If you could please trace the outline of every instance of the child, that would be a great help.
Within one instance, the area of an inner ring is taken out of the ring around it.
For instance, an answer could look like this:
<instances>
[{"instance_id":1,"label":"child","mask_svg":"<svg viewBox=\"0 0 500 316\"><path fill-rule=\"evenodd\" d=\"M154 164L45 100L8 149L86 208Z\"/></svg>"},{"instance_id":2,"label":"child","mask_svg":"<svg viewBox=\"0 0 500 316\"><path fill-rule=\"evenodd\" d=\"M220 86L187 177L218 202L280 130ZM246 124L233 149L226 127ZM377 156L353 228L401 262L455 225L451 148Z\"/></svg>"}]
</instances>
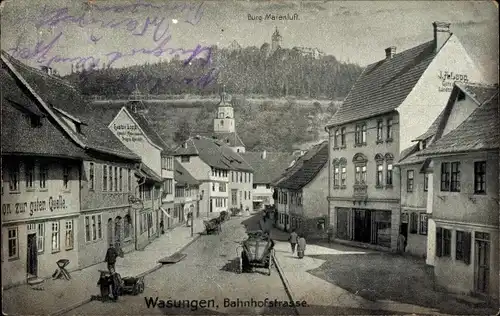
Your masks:
<instances>
[{"instance_id":1,"label":"child","mask_svg":"<svg viewBox=\"0 0 500 316\"><path fill-rule=\"evenodd\" d=\"M305 238L303 234L301 234L300 238L298 240L298 247L297 249L298 257L302 259L304 257L304 253L306 248L306 242Z\"/></svg>"}]
</instances>

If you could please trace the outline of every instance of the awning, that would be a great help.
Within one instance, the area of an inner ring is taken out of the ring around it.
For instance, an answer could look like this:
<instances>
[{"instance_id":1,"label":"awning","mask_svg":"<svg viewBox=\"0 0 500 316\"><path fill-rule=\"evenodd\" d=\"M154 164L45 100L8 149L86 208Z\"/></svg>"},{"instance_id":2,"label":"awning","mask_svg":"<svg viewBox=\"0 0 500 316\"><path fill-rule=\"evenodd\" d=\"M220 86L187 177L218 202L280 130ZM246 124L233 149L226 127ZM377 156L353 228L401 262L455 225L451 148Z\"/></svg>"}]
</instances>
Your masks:
<instances>
[{"instance_id":1,"label":"awning","mask_svg":"<svg viewBox=\"0 0 500 316\"><path fill-rule=\"evenodd\" d=\"M161 207L160 208L165 215L170 218L171 218L173 217L169 214L168 213L166 210Z\"/></svg>"}]
</instances>

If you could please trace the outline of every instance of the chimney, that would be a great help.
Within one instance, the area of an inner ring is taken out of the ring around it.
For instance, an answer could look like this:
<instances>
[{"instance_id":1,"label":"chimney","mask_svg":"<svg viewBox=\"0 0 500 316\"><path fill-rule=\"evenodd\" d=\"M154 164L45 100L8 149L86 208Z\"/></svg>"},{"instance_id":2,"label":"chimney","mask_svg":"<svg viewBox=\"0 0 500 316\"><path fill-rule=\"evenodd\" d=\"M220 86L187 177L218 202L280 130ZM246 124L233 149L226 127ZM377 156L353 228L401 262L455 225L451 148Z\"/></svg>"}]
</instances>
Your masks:
<instances>
[{"instance_id":1,"label":"chimney","mask_svg":"<svg viewBox=\"0 0 500 316\"><path fill-rule=\"evenodd\" d=\"M267 156L267 152L265 149L262 153L261 158L265 160Z\"/></svg>"},{"instance_id":2,"label":"chimney","mask_svg":"<svg viewBox=\"0 0 500 316\"><path fill-rule=\"evenodd\" d=\"M386 56L386 59L390 59L393 58L396 53L396 47L394 46L392 46L385 49Z\"/></svg>"},{"instance_id":3,"label":"chimney","mask_svg":"<svg viewBox=\"0 0 500 316\"><path fill-rule=\"evenodd\" d=\"M45 72L46 74L51 75L52 75L52 68L45 66L41 66L41 70Z\"/></svg>"},{"instance_id":4,"label":"chimney","mask_svg":"<svg viewBox=\"0 0 500 316\"><path fill-rule=\"evenodd\" d=\"M438 52L442 47L451 35L450 30L450 23L442 22L433 22L434 38L434 46L435 52Z\"/></svg>"}]
</instances>

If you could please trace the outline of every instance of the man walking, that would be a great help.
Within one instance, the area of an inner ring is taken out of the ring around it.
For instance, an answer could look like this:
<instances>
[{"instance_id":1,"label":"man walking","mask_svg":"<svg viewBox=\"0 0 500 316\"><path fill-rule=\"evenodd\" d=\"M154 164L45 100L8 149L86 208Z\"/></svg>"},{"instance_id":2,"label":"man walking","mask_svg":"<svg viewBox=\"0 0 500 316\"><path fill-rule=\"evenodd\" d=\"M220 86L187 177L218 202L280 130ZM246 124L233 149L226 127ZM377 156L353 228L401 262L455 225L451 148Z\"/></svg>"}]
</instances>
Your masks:
<instances>
[{"instance_id":1,"label":"man walking","mask_svg":"<svg viewBox=\"0 0 500 316\"><path fill-rule=\"evenodd\" d=\"M115 270L116 258L118 257L118 253L116 249L114 248L113 244L110 244L106 254L105 261L107 263L109 272L112 274L116 271Z\"/></svg>"},{"instance_id":2,"label":"man walking","mask_svg":"<svg viewBox=\"0 0 500 316\"><path fill-rule=\"evenodd\" d=\"M298 240L298 236L294 229L292 232L289 237L289 241L291 245L292 254L296 253L295 252L296 245Z\"/></svg>"}]
</instances>

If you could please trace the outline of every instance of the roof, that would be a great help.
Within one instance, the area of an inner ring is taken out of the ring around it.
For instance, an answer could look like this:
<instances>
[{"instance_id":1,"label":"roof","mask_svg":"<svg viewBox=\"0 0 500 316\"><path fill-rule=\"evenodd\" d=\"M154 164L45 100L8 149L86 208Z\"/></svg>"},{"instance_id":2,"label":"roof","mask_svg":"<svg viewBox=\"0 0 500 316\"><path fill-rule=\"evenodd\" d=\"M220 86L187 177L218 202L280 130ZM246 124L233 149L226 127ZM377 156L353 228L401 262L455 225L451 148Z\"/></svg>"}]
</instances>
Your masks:
<instances>
[{"instance_id":1,"label":"roof","mask_svg":"<svg viewBox=\"0 0 500 316\"><path fill-rule=\"evenodd\" d=\"M213 133L212 137L222 141L224 143L228 146L231 147L245 147L245 146L243 142L237 133L238 132L221 133L223 132L215 132L217 133Z\"/></svg>"},{"instance_id":2,"label":"roof","mask_svg":"<svg viewBox=\"0 0 500 316\"><path fill-rule=\"evenodd\" d=\"M1 104L2 117L1 132L1 147L2 155L32 155L52 157L61 157L79 159L86 159L88 157L84 149L73 141L60 127L56 121L33 99L29 97L26 87L20 81L15 79L14 74L10 72L2 61L2 66L0 69L0 82L2 83ZM32 116L39 117L41 121L41 126L37 127L32 127L30 121L26 118Z\"/></svg>"},{"instance_id":3,"label":"roof","mask_svg":"<svg viewBox=\"0 0 500 316\"><path fill-rule=\"evenodd\" d=\"M240 155L236 153L229 147L220 141L211 138L200 136L194 136L196 137L191 137L182 145L177 148L174 154L175 156L194 155L199 156L202 161L212 167L224 170L236 170L253 172L253 169Z\"/></svg>"},{"instance_id":4,"label":"roof","mask_svg":"<svg viewBox=\"0 0 500 316\"><path fill-rule=\"evenodd\" d=\"M156 182L163 182L163 180L161 176L151 169L146 165L145 164L141 164L140 171L145 175L148 180Z\"/></svg>"},{"instance_id":5,"label":"roof","mask_svg":"<svg viewBox=\"0 0 500 316\"><path fill-rule=\"evenodd\" d=\"M427 139L435 135L439 127L439 125L443 118L445 114L445 109L442 110L442 111L431 125L427 131L423 134L416 138L415 141L422 141Z\"/></svg>"},{"instance_id":6,"label":"roof","mask_svg":"<svg viewBox=\"0 0 500 316\"><path fill-rule=\"evenodd\" d=\"M480 83L469 83L465 84L465 83L456 82L455 85L459 87L463 91L469 95L472 99L479 104L483 103L492 97L498 90L498 85L491 85Z\"/></svg>"},{"instance_id":7,"label":"roof","mask_svg":"<svg viewBox=\"0 0 500 316\"><path fill-rule=\"evenodd\" d=\"M246 152L240 154L244 160L250 164L254 170L253 183L256 184L269 184L283 173L290 164L295 158L291 153L281 152L266 152L266 156L264 160L263 156L263 152Z\"/></svg>"},{"instance_id":8,"label":"roof","mask_svg":"<svg viewBox=\"0 0 500 316\"><path fill-rule=\"evenodd\" d=\"M89 105L90 103L76 89L63 79L49 75L40 70L25 65L8 55L2 52L2 56L5 56L23 78L36 92L45 103L54 110L58 109L88 125L82 124L80 133L76 132L72 133L81 143L89 149L114 155L127 159L136 160L140 160L140 158L121 143L107 126L110 121L106 121L99 113L95 113ZM59 117L67 116L58 111Z\"/></svg>"},{"instance_id":9,"label":"roof","mask_svg":"<svg viewBox=\"0 0 500 316\"><path fill-rule=\"evenodd\" d=\"M397 164L398 165L406 165L420 163L424 162L427 158L418 156L419 150L419 144L417 143L407 148L400 153L400 159Z\"/></svg>"},{"instance_id":10,"label":"roof","mask_svg":"<svg viewBox=\"0 0 500 316\"><path fill-rule=\"evenodd\" d=\"M495 95L474 110L469 117L462 122L458 127L436 141L423 151L418 154L422 156L437 155L482 150L499 149L499 132L498 95L498 90Z\"/></svg>"},{"instance_id":11,"label":"roof","mask_svg":"<svg viewBox=\"0 0 500 316\"><path fill-rule=\"evenodd\" d=\"M199 185L199 181L198 181L183 167L181 163L179 163L175 158L174 160L174 165L175 173L174 178L176 182L176 184L183 185Z\"/></svg>"},{"instance_id":12,"label":"roof","mask_svg":"<svg viewBox=\"0 0 500 316\"><path fill-rule=\"evenodd\" d=\"M397 54L391 58L381 60L366 67L355 83L342 105L334 115L332 119L327 126L338 125L361 119L363 119L390 112L396 109L406 98L436 55L434 48L434 40L429 42L422 44Z\"/></svg>"},{"instance_id":13,"label":"roof","mask_svg":"<svg viewBox=\"0 0 500 316\"><path fill-rule=\"evenodd\" d=\"M298 159L294 166L293 166L285 173L283 177L274 184L276 186L289 189L296 190L300 189L312 181L325 165L328 161L328 142L327 141L315 146L311 149L303 156Z\"/></svg>"}]
</instances>

